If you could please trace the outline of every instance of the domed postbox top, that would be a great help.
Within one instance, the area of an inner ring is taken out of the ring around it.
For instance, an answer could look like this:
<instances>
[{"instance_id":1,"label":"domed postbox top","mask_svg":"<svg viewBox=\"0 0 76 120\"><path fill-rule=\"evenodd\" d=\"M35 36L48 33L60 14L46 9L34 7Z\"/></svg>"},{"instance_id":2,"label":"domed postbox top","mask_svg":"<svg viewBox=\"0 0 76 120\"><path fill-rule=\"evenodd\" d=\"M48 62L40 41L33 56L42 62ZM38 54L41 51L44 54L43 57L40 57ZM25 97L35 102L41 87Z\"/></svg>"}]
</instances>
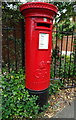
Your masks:
<instances>
[{"instance_id":1,"label":"domed postbox top","mask_svg":"<svg viewBox=\"0 0 76 120\"><path fill-rule=\"evenodd\" d=\"M20 11L23 12L24 10L35 9L43 9L47 10L52 11L55 13L53 14L57 14L58 8L52 4L41 2L27 2L29 3L22 4L20 7Z\"/></svg>"}]
</instances>

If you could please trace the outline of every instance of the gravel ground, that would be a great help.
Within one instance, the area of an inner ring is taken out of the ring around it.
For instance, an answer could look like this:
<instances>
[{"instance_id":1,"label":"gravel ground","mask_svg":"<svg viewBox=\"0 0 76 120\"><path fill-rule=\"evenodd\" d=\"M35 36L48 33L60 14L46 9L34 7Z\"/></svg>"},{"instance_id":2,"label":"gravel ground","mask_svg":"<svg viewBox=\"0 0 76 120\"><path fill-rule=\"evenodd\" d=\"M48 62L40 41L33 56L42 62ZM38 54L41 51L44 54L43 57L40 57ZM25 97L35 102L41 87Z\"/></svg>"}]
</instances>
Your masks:
<instances>
[{"instance_id":1,"label":"gravel ground","mask_svg":"<svg viewBox=\"0 0 76 120\"><path fill-rule=\"evenodd\" d=\"M58 94L54 95L53 94L50 98L49 96L49 100L50 106L49 107L45 112L42 117L45 118L53 118L55 115L55 119L57 117L57 115L56 117L57 113L61 112L62 110L68 106L70 106L72 105L72 107L74 106L71 104L74 104L71 102L75 99L76 93L76 88L68 88L70 89L60 90L60 92ZM71 106L70 109L72 109L74 108L71 108Z\"/></svg>"}]
</instances>

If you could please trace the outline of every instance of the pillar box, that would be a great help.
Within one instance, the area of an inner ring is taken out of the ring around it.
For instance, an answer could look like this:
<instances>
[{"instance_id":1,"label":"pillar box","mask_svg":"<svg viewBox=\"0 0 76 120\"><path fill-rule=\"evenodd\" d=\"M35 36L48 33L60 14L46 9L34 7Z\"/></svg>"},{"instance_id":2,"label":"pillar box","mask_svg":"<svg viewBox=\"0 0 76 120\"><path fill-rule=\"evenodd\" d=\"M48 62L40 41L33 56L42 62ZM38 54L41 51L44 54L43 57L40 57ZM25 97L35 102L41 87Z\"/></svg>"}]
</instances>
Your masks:
<instances>
[{"instance_id":1,"label":"pillar box","mask_svg":"<svg viewBox=\"0 0 76 120\"><path fill-rule=\"evenodd\" d=\"M52 32L53 20L57 13L57 7L51 4L42 2L29 2L20 6L20 10L22 14L25 18L25 50L26 48L25 53L26 75L25 86L28 90L30 94L39 95L39 105L42 106L47 103L48 97L48 90L50 83L50 63L51 59L52 41Z\"/></svg>"}]
</instances>

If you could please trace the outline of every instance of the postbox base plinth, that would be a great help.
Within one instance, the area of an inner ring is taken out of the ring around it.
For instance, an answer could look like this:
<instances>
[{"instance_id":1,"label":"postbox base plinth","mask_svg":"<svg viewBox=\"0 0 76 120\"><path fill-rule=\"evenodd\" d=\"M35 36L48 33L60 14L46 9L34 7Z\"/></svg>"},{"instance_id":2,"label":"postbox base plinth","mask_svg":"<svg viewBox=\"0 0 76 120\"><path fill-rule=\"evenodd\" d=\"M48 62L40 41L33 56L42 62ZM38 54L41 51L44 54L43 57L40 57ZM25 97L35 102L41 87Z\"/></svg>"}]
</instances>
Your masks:
<instances>
[{"instance_id":1,"label":"postbox base plinth","mask_svg":"<svg viewBox=\"0 0 76 120\"><path fill-rule=\"evenodd\" d=\"M47 105L48 103L49 92L49 88L48 88L44 90L38 91L30 90L26 88L28 91L30 95L37 95L38 96L37 105L39 105L41 109L42 106L43 108L43 105Z\"/></svg>"}]
</instances>

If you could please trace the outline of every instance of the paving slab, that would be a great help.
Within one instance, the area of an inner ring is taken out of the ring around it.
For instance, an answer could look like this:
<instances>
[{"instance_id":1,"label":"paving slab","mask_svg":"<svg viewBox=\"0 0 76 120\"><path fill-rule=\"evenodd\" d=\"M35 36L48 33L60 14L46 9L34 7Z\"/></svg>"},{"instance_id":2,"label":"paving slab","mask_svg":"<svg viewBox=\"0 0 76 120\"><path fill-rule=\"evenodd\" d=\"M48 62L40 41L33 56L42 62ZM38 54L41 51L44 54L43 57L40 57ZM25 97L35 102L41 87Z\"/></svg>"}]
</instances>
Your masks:
<instances>
[{"instance_id":1,"label":"paving slab","mask_svg":"<svg viewBox=\"0 0 76 120\"><path fill-rule=\"evenodd\" d=\"M71 103L71 104L66 106L63 110L59 112L54 116L52 117L55 118L72 118L76 119L76 99L74 99Z\"/></svg>"}]
</instances>

